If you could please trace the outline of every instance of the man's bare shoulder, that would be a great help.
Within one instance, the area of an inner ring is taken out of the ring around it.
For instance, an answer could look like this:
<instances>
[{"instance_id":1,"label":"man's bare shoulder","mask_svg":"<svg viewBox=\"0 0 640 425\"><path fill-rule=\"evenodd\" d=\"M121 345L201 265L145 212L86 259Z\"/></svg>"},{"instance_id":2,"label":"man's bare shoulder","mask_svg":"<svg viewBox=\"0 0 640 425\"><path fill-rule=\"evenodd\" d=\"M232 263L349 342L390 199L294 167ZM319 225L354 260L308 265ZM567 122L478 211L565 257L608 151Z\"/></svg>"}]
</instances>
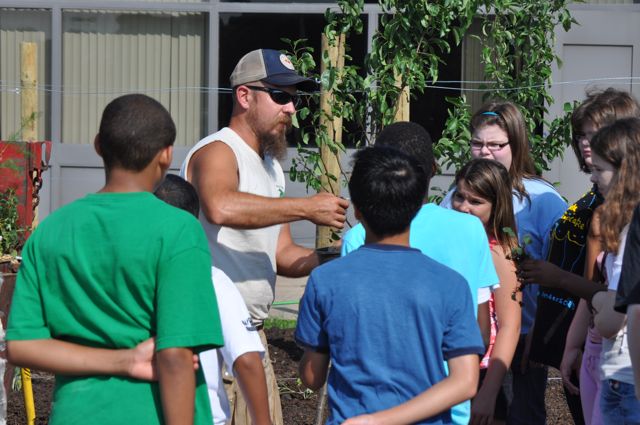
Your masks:
<instances>
[{"instance_id":1,"label":"man's bare shoulder","mask_svg":"<svg viewBox=\"0 0 640 425\"><path fill-rule=\"evenodd\" d=\"M197 150L193 155L189 163L188 172L189 180L192 180L194 173L198 174L205 173L212 171L237 171L237 161L232 148L221 140L215 140Z\"/></svg>"},{"instance_id":2,"label":"man's bare shoulder","mask_svg":"<svg viewBox=\"0 0 640 425\"><path fill-rule=\"evenodd\" d=\"M235 156L232 149L228 144L221 140L213 140L213 141L202 147L193 153L192 157L191 162L200 161L204 158L205 159L222 158L233 158L235 163Z\"/></svg>"}]
</instances>

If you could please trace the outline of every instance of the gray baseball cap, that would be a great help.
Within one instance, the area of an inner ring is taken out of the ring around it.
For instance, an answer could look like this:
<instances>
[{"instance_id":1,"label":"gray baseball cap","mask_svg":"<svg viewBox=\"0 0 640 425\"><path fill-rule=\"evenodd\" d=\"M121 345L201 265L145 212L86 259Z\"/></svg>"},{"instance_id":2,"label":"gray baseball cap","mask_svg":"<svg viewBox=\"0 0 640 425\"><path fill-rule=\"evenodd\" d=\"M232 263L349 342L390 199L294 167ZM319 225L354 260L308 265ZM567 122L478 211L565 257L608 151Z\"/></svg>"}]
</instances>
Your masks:
<instances>
[{"instance_id":1,"label":"gray baseball cap","mask_svg":"<svg viewBox=\"0 0 640 425\"><path fill-rule=\"evenodd\" d=\"M251 82L261 81L278 86L296 86L297 89L306 92L312 92L318 90L318 85L315 80L301 76L296 71L288 56L276 50L270 49L260 49L249 52L240 59L230 77L230 82L232 87Z\"/></svg>"}]
</instances>

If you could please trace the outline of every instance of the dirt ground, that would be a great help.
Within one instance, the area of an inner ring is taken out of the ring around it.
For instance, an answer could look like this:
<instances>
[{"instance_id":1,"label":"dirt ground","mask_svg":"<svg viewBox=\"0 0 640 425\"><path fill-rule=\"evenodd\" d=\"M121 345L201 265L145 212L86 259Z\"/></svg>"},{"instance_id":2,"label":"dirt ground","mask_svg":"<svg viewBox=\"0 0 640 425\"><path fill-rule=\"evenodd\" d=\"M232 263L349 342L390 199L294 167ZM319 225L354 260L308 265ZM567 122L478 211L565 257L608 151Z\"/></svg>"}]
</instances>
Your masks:
<instances>
[{"instance_id":1,"label":"dirt ground","mask_svg":"<svg viewBox=\"0 0 640 425\"><path fill-rule=\"evenodd\" d=\"M279 383L281 393L284 421L285 425L311 425L315 423L318 398L316 394L302 387L297 378L297 364L302 354L302 350L296 346L293 340L293 330L271 329L266 331L270 342L270 349ZM548 420L549 425L563 425L574 424L566 406L559 376L556 370L551 370L549 384L547 388L546 401ZM54 380L52 375L33 371L32 376L36 409L36 425L46 425L50 409ZM21 425L26 424L24 409L24 404L21 392L10 392L8 403L7 425Z\"/></svg>"}]
</instances>

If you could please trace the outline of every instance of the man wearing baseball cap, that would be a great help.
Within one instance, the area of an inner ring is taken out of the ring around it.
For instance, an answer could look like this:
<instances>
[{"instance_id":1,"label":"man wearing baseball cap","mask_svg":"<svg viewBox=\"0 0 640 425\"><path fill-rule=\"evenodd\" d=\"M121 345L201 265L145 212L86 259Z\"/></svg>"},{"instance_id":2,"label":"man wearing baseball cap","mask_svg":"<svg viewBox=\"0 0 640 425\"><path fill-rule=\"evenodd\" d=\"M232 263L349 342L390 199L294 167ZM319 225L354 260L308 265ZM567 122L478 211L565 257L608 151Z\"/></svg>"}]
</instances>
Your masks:
<instances>
[{"instance_id":1,"label":"man wearing baseball cap","mask_svg":"<svg viewBox=\"0 0 640 425\"><path fill-rule=\"evenodd\" d=\"M293 243L288 223L299 220L309 220L315 224L343 228L348 201L327 193L301 198L285 197L285 177L278 160L285 158L287 145L286 134L290 131L299 98L298 91L309 92L317 90L317 82L298 74L287 56L275 50L261 49L249 52L239 60L230 78L233 94L233 109L229 126L199 141L189 152L181 168L181 175L196 186L201 202L200 220L208 237L214 265L224 271L238 287L250 312L251 320L247 325L258 329L266 349L267 345L262 327L274 298L276 274L291 277L306 276L319 262L315 251ZM274 425L283 424L277 385L267 350L263 362L269 395L270 418ZM233 412L231 423L237 425L250 424L249 410L236 387L230 397Z\"/></svg>"}]
</instances>

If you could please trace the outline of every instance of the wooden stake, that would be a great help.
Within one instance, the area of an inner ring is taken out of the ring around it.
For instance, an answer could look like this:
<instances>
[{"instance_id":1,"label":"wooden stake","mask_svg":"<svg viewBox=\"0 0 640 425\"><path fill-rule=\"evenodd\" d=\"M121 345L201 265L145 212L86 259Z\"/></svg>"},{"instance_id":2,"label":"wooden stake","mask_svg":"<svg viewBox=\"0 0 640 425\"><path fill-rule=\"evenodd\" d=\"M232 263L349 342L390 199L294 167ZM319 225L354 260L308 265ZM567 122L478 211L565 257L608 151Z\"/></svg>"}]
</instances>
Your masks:
<instances>
[{"instance_id":1,"label":"wooden stake","mask_svg":"<svg viewBox=\"0 0 640 425\"><path fill-rule=\"evenodd\" d=\"M340 181L340 171L339 156L340 152L334 152L327 146L320 147L322 162L327 173L321 177L322 190L333 194L339 197L341 188ZM331 108L330 103L333 98L333 92L330 90L322 93L320 102L323 113L320 121L321 125L326 126L329 136L336 144L340 144L342 140L342 118L333 116L331 112ZM338 69L339 74L344 66L345 42L345 38L344 34L337 39L335 45L330 46L326 37L323 33L322 38L322 48L323 56L327 52L331 65ZM317 226L316 235L316 248L329 247L332 243L331 237L332 233L332 229L327 226ZM326 68L323 61L321 71L324 72ZM330 179L329 175L334 176L336 180Z\"/></svg>"},{"instance_id":2,"label":"wooden stake","mask_svg":"<svg viewBox=\"0 0 640 425\"><path fill-rule=\"evenodd\" d=\"M21 69L20 73L21 79L21 118L22 140L32 142L37 140L38 126L37 120L38 108L37 81L37 44L32 42L21 42Z\"/></svg>"},{"instance_id":3,"label":"wooden stake","mask_svg":"<svg viewBox=\"0 0 640 425\"><path fill-rule=\"evenodd\" d=\"M37 140L38 136L38 108L37 77L38 73L37 60L37 44L33 42L21 42L21 68L20 72L21 80L21 87L20 91L21 97L21 141L33 142ZM32 229L36 228L38 224L38 210L36 206L34 210L34 218L32 224ZM30 177L33 181L36 171Z\"/></svg>"},{"instance_id":4,"label":"wooden stake","mask_svg":"<svg viewBox=\"0 0 640 425\"><path fill-rule=\"evenodd\" d=\"M394 122L403 121L410 121L410 92L408 86L404 86L401 91L398 98ZM400 74L395 74L396 84L397 87L402 87L402 79Z\"/></svg>"}]
</instances>

